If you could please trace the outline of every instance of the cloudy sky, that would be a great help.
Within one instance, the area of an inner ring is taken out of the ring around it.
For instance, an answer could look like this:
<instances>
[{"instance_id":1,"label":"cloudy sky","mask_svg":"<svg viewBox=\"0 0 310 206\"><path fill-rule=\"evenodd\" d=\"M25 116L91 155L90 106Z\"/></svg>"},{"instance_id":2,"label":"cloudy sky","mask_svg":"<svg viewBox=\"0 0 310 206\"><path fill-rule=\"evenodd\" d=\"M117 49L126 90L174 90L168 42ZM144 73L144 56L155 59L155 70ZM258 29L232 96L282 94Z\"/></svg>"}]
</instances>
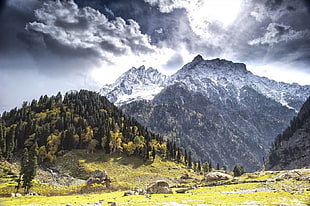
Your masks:
<instances>
[{"instance_id":1,"label":"cloudy sky","mask_svg":"<svg viewBox=\"0 0 310 206\"><path fill-rule=\"evenodd\" d=\"M171 74L200 53L205 59L220 58L246 63L249 70L256 74L266 76L278 81L295 82L302 84L310 84L310 0L304 0L73 0L0 0L0 112L16 106L20 106L23 101L37 98L42 94L54 95L59 91L64 92L83 88L97 90L105 83L110 83L121 74L133 66L138 67L142 65L151 66L166 74Z\"/></svg>"}]
</instances>

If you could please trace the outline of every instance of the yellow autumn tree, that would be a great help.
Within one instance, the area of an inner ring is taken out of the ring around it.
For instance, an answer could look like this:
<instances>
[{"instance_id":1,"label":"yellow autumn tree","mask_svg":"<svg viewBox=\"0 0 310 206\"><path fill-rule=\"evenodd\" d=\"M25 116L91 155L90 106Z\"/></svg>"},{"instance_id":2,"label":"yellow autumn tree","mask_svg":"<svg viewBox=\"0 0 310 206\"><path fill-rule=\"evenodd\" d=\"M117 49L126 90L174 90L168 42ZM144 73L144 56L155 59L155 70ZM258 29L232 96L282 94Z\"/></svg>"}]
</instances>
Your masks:
<instances>
[{"instance_id":1,"label":"yellow autumn tree","mask_svg":"<svg viewBox=\"0 0 310 206\"><path fill-rule=\"evenodd\" d=\"M121 132L120 131L118 124L115 124L115 129L114 131L110 131L111 139L109 144L111 152L112 153L116 152L117 151L122 151L122 142L123 136Z\"/></svg>"},{"instance_id":2,"label":"yellow autumn tree","mask_svg":"<svg viewBox=\"0 0 310 206\"><path fill-rule=\"evenodd\" d=\"M135 151L136 147L136 145L131 141L129 142L127 143L129 144L123 143L123 148L124 150L127 154L129 156L133 155Z\"/></svg>"}]
</instances>

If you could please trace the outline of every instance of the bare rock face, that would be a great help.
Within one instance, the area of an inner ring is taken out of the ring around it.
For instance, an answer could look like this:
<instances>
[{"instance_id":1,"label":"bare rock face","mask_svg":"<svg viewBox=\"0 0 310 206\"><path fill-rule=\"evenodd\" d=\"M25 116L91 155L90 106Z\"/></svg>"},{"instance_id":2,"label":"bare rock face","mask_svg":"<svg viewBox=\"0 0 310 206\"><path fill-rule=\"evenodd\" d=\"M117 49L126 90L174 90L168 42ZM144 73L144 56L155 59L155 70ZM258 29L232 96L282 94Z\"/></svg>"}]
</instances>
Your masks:
<instances>
[{"instance_id":1,"label":"bare rock face","mask_svg":"<svg viewBox=\"0 0 310 206\"><path fill-rule=\"evenodd\" d=\"M203 179L202 181L213 181L228 180L234 178L230 175L222 172L211 172L207 174L206 175Z\"/></svg>"},{"instance_id":2,"label":"bare rock face","mask_svg":"<svg viewBox=\"0 0 310 206\"><path fill-rule=\"evenodd\" d=\"M87 181L87 185L97 184L101 184L104 185L104 184L108 187L109 187L111 180L106 171L104 171L96 170L96 172L95 170L91 176Z\"/></svg>"},{"instance_id":3,"label":"bare rock face","mask_svg":"<svg viewBox=\"0 0 310 206\"><path fill-rule=\"evenodd\" d=\"M169 188L169 184L165 181L163 180L159 180L155 182L150 184L146 189L146 192L149 194L171 194L172 192L173 191Z\"/></svg>"}]
</instances>

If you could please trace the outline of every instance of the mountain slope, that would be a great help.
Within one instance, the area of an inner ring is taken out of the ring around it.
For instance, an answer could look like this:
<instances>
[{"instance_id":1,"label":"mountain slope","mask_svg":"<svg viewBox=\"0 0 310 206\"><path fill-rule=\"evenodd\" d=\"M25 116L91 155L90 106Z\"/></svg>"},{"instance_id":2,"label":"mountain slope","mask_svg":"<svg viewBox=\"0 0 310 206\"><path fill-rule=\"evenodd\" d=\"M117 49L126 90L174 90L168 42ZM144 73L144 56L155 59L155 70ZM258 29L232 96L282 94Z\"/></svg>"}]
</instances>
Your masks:
<instances>
[{"instance_id":1,"label":"mountain slope","mask_svg":"<svg viewBox=\"0 0 310 206\"><path fill-rule=\"evenodd\" d=\"M177 84L167 87L150 102L136 102L128 104L122 107L124 112L133 116L144 125L161 134L168 137L179 144L191 150L195 157L204 161L210 160L221 165L225 165L231 168L237 163L245 165L248 170L256 170L260 168L264 156L269 144L274 138L280 128L285 128L286 124L282 119L285 117L278 115L273 115L277 109L279 113L293 112L280 104L266 98L260 97L260 101L266 104L257 111L249 112L249 108L231 104L221 105L213 103L206 97L200 93L189 91L184 84ZM246 90L240 95L242 99L253 99ZM271 114L265 115L260 112L263 110L274 111Z\"/></svg>"},{"instance_id":2,"label":"mountain slope","mask_svg":"<svg viewBox=\"0 0 310 206\"><path fill-rule=\"evenodd\" d=\"M310 86L302 86L295 84L280 83L261 77L256 76L247 70L244 64L219 59L204 60L199 54L194 60L184 66L172 76L162 78L161 85L164 89L158 93L146 90L155 98L151 99L141 97L137 100L143 99L149 101L136 101L130 100L130 104L120 104L125 113L135 117L138 121L147 126L152 130L166 136L187 148L191 148L194 156L204 161L209 160L231 167L237 163L241 163L250 171L259 169L262 164L264 156L267 152L276 135L287 127L288 123L300 108L310 92ZM112 87L109 91L114 93L115 99L121 99L125 96L117 90L121 88ZM130 74L138 78L139 74Z\"/></svg>"},{"instance_id":3,"label":"mountain slope","mask_svg":"<svg viewBox=\"0 0 310 206\"><path fill-rule=\"evenodd\" d=\"M305 103L296 117L292 120L290 125L282 134L278 135L273 146L270 151L267 161L266 165L266 169L271 170L284 170L300 168L310 166L310 96Z\"/></svg>"}]
</instances>

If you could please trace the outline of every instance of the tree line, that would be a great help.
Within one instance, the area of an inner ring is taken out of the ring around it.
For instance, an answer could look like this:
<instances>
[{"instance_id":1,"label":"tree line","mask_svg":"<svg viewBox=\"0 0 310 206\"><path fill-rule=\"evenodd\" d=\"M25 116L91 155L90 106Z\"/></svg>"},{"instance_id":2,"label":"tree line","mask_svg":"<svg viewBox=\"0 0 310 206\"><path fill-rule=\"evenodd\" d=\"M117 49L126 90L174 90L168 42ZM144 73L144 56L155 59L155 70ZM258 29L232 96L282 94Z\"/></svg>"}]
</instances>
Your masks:
<instances>
[{"instance_id":1,"label":"tree line","mask_svg":"<svg viewBox=\"0 0 310 206\"><path fill-rule=\"evenodd\" d=\"M83 90L66 93L64 96L60 92L55 96L48 97L47 95L41 96L39 100L33 100L30 102L24 102L21 108L15 108L8 112L4 112L0 118L0 158L9 161L13 161L17 153L22 154L21 165L21 182L27 182L22 186L29 189L29 179L34 177L36 165L48 162L52 163L56 161L58 157L73 149L84 149L91 154L96 150L100 150L108 154L118 153L130 156L137 156L149 160L155 159L156 155L160 155L164 158L177 161L192 166L191 152L179 147L174 143L157 134L150 132L133 118L124 115L122 111L104 97L95 92Z\"/></svg>"}]
</instances>

